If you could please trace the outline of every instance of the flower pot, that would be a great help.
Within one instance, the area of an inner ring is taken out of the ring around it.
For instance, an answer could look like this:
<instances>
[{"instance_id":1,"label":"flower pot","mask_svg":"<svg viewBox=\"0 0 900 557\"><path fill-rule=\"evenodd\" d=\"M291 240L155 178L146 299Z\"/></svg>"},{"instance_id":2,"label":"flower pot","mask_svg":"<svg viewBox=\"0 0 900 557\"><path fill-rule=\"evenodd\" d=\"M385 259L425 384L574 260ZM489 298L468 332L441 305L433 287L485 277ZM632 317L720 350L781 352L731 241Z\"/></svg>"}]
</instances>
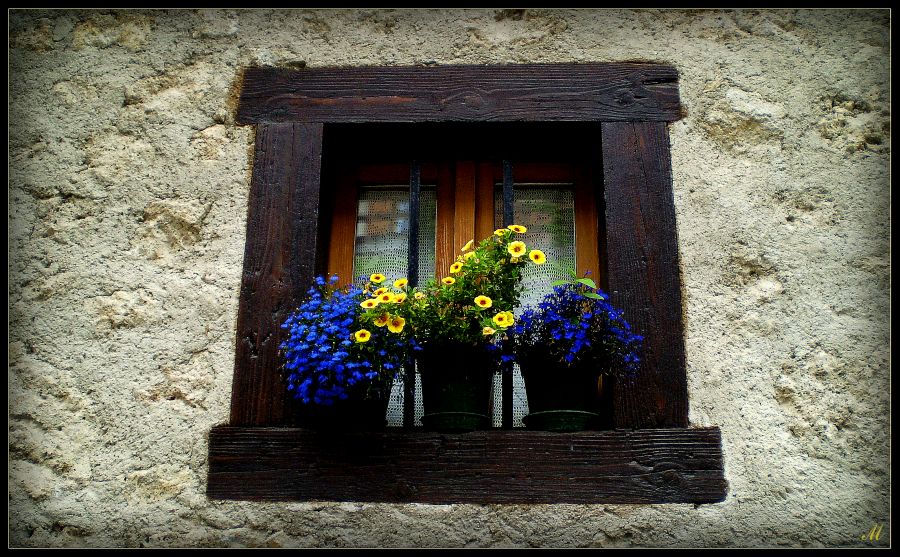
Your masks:
<instances>
[{"instance_id":1,"label":"flower pot","mask_svg":"<svg viewBox=\"0 0 900 557\"><path fill-rule=\"evenodd\" d=\"M572 368L565 367L556 362L541 358L533 358L519 362L528 400L529 414L522 419L527 428L535 430L567 432L607 428L611 426L611 383L607 377L601 375L601 370L592 366L583 366Z\"/></svg>"},{"instance_id":2,"label":"flower pot","mask_svg":"<svg viewBox=\"0 0 900 557\"><path fill-rule=\"evenodd\" d=\"M418 366L421 378L424 413L422 421L426 429L441 432L464 432L490 428L490 402L494 364L490 355L480 348L462 345L425 347L417 356Z\"/></svg>"},{"instance_id":3,"label":"flower pot","mask_svg":"<svg viewBox=\"0 0 900 557\"><path fill-rule=\"evenodd\" d=\"M383 430L386 426L386 416L390 392L390 383L386 391L351 392L347 399L337 401L330 406L299 403L297 414L298 421L301 426L313 429L332 431L372 431Z\"/></svg>"}]
</instances>

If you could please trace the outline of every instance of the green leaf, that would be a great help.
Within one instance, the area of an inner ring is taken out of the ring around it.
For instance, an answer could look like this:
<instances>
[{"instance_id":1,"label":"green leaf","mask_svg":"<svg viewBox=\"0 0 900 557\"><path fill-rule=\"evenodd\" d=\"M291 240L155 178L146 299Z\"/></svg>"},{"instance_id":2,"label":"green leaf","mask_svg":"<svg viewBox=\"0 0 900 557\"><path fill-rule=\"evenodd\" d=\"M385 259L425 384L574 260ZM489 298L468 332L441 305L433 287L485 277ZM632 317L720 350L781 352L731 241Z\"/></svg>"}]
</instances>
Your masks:
<instances>
[{"instance_id":1,"label":"green leaf","mask_svg":"<svg viewBox=\"0 0 900 557\"><path fill-rule=\"evenodd\" d=\"M566 280L559 280L551 282L551 286L555 287L567 284L570 284L570 281Z\"/></svg>"},{"instance_id":2,"label":"green leaf","mask_svg":"<svg viewBox=\"0 0 900 557\"><path fill-rule=\"evenodd\" d=\"M590 298L600 300L605 299L601 296L595 293L591 292L586 292L588 293L584 293L584 296Z\"/></svg>"},{"instance_id":3,"label":"green leaf","mask_svg":"<svg viewBox=\"0 0 900 557\"><path fill-rule=\"evenodd\" d=\"M589 287L593 289L597 288L596 284L592 279L586 278L579 278L576 282L580 283Z\"/></svg>"}]
</instances>

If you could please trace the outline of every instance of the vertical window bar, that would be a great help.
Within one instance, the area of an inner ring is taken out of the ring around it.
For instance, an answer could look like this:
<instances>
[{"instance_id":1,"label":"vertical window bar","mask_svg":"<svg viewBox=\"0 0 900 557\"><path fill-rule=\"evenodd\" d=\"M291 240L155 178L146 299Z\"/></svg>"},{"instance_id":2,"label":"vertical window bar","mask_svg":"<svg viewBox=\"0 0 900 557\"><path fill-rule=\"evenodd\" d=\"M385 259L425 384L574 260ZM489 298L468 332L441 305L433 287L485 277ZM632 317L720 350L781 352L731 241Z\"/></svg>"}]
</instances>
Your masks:
<instances>
[{"instance_id":1,"label":"vertical window bar","mask_svg":"<svg viewBox=\"0 0 900 557\"><path fill-rule=\"evenodd\" d=\"M502 192L503 206L503 225L508 226L514 223L514 200L512 163L508 160L503 160L502 164L503 168L503 188Z\"/></svg>"},{"instance_id":2,"label":"vertical window bar","mask_svg":"<svg viewBox=\"0 0 900 557\"><path fill-rule=\"evenodd\" d=\"M416 286L419 273L419 219L421 179L421 167L419 161L413 160L410 165L409 226L408 244L409 249L407 278L411 287ZM416 371L414 359L411 355L405 370L404 387L403 423L405 428L409 429L415 426L415 395Z\"/></svg>"},{"instance_id":3,"label":"vertical window bar","mask_svg":"<svg viewBox=\"0 0 900 557\"><path fill-rule=\"evenodd\" d=\"M511 364L502 364L501 402L502 416L502 429L513 429L513 409L514 405L513 388L513 369ZM513 172L511 160L503 160L502 164L503 170L503 188L502 192L503 206L503 223L505 227L514 223L514 209Z\"/></svg>"}]
</instances>

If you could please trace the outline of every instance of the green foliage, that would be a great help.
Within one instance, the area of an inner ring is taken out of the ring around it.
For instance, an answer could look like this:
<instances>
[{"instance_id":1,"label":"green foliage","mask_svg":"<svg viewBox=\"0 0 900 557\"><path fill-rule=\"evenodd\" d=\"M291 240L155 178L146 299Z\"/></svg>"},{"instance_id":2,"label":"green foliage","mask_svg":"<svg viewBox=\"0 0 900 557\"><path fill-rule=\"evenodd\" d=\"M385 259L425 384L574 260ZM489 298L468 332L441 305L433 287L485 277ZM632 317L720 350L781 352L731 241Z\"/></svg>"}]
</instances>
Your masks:
<instances>
[{"instance_id":1,"label":"green foliage","mask_svg":"<svg viewBox=\"0 0 900 557\"><path fill-rule=\"evenodd\" d=\"M394 295L405 294L401 302L380 303L375 307L366 310L365 322L388 319L401 318L414 339L420 346L455 344L462 344L475 346L487 344L514 323L512 312L518 305L522 290L521 284L523 267L528 264L543 263L544 255L538 250L532 250L522 241L517 239L519 232L524 233L526 228L513 225L510 229L500 229L473 248L472 241L465 247L446 275L439 280L431 280L426 286L419 288L402 287L391 290ZM374 285L369 284L365 289L373 293L377 291Z\"/></svg>"}]
</instances>

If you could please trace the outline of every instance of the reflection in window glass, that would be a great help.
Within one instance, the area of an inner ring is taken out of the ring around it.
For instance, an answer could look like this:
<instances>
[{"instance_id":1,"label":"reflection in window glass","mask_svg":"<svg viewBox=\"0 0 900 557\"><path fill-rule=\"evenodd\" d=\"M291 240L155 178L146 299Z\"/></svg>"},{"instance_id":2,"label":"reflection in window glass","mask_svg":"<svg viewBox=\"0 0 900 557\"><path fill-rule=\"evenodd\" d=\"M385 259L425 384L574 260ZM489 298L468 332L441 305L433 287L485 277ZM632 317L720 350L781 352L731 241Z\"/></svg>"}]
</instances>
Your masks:
<instances>
[{"instance_id":1,"label":"reflection in window glass","mask_svg":"<svg viewBox=\"0 0 900 557\"><path fill-rule=\"evenodd\" d=\"M358 206L354 260L354 278L365 280L373 273L382 273L392 281L398 278L407 277L409 250L409 186L399 187L378 186L361 188ZM418 282L423 285L432 275L435 264L435 247L436 199L434 187L422 186L420 193L420 216L418 249L419 263Z\"/></svg>"},{"instance_id":2,"label":"reflection in window glass","mask_svg":"<svg viewBox=\"0 0 900 557\"><path fill-rule=\"evenodd\" d=\"M523 283L525 290L518 313L527 305L537 303L550 289L550 282L557 280L567 278L564 268L576 269L574 193L572 184L514 184L514 223L526 226L528 231L524 237L529 247L539 248L547 255L547 263L543 265L526 265ZM499 229L503 224L502 186L497 188L495 199L495 226Z\"/></svg>"}]
</instances>

